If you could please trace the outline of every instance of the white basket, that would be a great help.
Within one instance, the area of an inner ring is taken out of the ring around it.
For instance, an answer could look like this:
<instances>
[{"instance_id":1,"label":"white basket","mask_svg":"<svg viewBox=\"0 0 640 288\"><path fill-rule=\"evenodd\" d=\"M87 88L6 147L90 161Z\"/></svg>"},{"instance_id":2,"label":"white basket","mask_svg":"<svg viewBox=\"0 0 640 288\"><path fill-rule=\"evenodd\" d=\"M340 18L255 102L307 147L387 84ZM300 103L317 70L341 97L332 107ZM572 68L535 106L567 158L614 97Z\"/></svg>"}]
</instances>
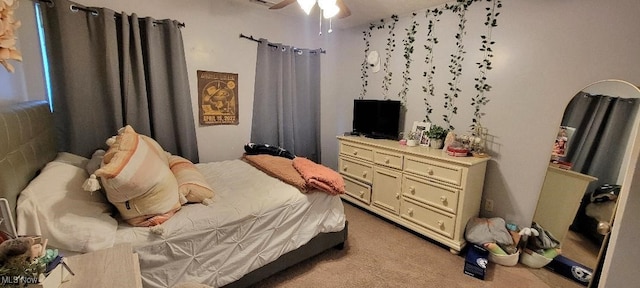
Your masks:
<instances>
[{"instance_id":1,"label":"white basket","mask_svg":"<svg viewBox=\"0 0 640 288\"><path fill-rule=\"evenodd\" d=\"M515 266L518 262L518 260L520 255L520 251L519 249L516 253L508 255L500 255L489 252L489 261L490 261L497 264L505 266Z\"/></svg>"},{"instance_id":2,"label":"white basket","mask_svg":"<svg viewBox=\"0 0 640 288\"><path fill-rule=\"evenodd\" d=\"M545 266L550 263L553 259L550 259L544 256L529 249L524 249L524 251L521 256L520 258L520 262L525 265L532 268L541 268Z\"/></svg>"}]
</instances>

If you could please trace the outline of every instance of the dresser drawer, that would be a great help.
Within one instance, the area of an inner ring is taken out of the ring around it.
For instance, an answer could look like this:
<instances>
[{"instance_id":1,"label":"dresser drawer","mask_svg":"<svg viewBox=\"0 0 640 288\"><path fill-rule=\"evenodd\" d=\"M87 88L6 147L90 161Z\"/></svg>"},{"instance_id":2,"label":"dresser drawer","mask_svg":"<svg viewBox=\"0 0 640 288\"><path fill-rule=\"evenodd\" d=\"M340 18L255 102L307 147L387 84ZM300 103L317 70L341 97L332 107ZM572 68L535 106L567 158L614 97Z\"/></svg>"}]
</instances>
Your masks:
<instances>
[{"instance_id":1,"label":"dresser drawer","mask_svg":"<svg viewBox=\"0 0 640 288\"><path fill-rule=\"evenodd\" d=\"M450 165L433 160L408 156L404 159L404 171L407 172L412 173L459 186L461 185L462 177L462 167Z\"/></svg>"},{"instance_id":2,"label":"dresser drawer","mask_svg":"<svg viewBox=\"0 0 640 288\"><path fill-rule=\"evenodd\" d=\"M395 153L387 151L374 150L374 160L375 164L381 165L400 170L402 169L403 160L403 156L400 154Z\"/></svg>"},{"instance_id":3,"label":"dresser drawer","mask_svg":"<svg viewBox=\"0 0 640 288\"><path fill-rule=\"evenodd\" d=\"M403 196L424 204L430 205L443 210L454 214L456 213L458 198L458 189L453 188L438 184L428 180L404 174L403 178L402 187Z\"/></svg>"},{"instance_id":4,"label":"dresser drawer","mask_svg":"<svg viewBox=\"0 0 640 288\"><path fill-rule=\"evenodd\" d=\"M342 177L344 178L346 194L357 200L361 201L367 204L371 204L371 189L370 185L365 184L353 179L349 177Z\"/></svg>"},{"instance_id":5,"label":"dresser drawer","mask_svg":"<svg viewBox=\"0 0 640 288\"><path fill-rule=\"evenodd\" d=\"M340 173L366 183L371 184L373 176L373 166L370 164L361 162L357 160L346 158L348 157L339 157L339 165Z\"/></svg>"},{"instance_id":6,"label":"dresser drawer","mask_svg":"<svg viewBox=\"0 0 640 288\"><path fill-rule=\"evenodd\" d=\"M441 234L449 238L453 238L455 221L455 217L424 207L409 199L403 198L401 205L400 214L402 218L423 227Z\"/></svg>"},{"instance_id":7,"label":"dresser drawer","mask_svg":"<svg viewBox=\"0 0 640 288\"><path fill-rule=\"evenodd\" d=\"M373 154L373 150L370 148L364 146L354 145L350 143L348 143L340 142L340 154L347 155L360 159L373 162L374 157Z\"/></svg>"}]
</instances>

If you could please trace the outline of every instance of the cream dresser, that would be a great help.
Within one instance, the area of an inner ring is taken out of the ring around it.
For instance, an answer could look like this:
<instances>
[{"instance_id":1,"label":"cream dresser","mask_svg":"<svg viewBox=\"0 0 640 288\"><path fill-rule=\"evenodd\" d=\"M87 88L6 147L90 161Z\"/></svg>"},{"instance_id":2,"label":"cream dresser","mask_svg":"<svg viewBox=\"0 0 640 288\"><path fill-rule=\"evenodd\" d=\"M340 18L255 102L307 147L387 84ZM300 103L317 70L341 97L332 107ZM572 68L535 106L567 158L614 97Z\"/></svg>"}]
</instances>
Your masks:
<instances>
[{"instance_id":1,"label":"cream dresser","mask_svg":"<svg viewBox=\"0 0 640 288\"><path fill-rule=\"evenodd\" d=\"M465 225L470 218L479 214L487 161L491 158L459 157L448 156L442 150L418 146L414 147L399 145L397 141L374 139L355 136L339 136L339 171L345 180L346 192L342 197L348 201L449 247L451 252L457 254L466 244L464 236Z\"/></svg>"}]
</instances>

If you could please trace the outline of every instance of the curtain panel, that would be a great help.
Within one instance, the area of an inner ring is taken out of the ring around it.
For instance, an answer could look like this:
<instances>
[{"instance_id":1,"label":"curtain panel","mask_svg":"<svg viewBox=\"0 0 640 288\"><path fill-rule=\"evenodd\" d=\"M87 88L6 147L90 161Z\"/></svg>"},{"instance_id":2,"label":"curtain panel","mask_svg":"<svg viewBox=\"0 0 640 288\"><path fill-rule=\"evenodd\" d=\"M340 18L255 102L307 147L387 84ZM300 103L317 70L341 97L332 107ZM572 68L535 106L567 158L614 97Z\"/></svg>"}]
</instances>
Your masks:
<instances>
[{"instance_id":1,"label":"curtain panel","mask_svg":"<svg viewBox=\"0 0 640 288\"><path fill-rule=\"evenodd\" d=\"M269 42L265 39L260 39L257 50L257 56L251 137L252 142L279 146L290 151L296 155L308 158L316 162L320 161L320 59L320 50L299 49Z\"/></svg>"},{"instance_id":2,"label":"curtain panel","mask_svg":"<svg viewBox=\"0 0 640 288\"><path fill-rule=\"evenodd\" d=\"M54 5L38 5L42 16L51 82L54 117L61 150L89 157L95 149L104 147L106 139L116 133L119 128L129 124L138 132L156 139L166 151L198 163L198 155L194 120L181 32L177 21L140 18L135 14L129 15L116 13L110 9L93 7L85 9L82 5L67 0L56 0ZM70 9L73 5L83 9Z\"/></svg>"},{"instance_id":3,"label":"curtain panel","mask_svg":"<svg viewBox=\"0 0 640 288\"><path fill-rule=\"evenodd\" d=\"M597 177L597 181L592 182L587 190L589 192L603 184L622 184L616 183L633 123L630 119L634 119L637 112L639 99L627 99L602 95L592 95L581 91L581 94L575 96L568 105L563 116L562 125L577 128L568 145L567 158L573 165L572 170Z\"/></svg>"}]
</instances>

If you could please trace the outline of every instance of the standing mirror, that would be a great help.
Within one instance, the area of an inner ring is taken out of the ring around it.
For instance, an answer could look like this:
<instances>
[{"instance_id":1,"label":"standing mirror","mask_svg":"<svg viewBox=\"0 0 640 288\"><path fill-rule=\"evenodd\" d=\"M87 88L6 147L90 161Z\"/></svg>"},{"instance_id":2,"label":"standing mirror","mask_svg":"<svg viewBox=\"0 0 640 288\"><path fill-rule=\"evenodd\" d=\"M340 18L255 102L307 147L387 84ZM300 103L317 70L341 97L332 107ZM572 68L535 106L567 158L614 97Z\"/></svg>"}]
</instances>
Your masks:
<instances>
[{"instance_id":1,"label":"standing mirror","mask_svg":"<svg viewBox=\"0 0 640 288\"><path fill-rule=\"evenodd\" d=\"M550 143L553 147L549 165L533 220L558 241L562 257L584 265L592 271L584 274L583 284L594 287L599 278L598 270L599 262L603 257L618 198L624 175L629 167L630 154L638 127L638 108L640 101L640 90L635 86L622 80L604 80L592 84L579 91L567 105L554 143Z\"/></svg>"}]
</instances>

